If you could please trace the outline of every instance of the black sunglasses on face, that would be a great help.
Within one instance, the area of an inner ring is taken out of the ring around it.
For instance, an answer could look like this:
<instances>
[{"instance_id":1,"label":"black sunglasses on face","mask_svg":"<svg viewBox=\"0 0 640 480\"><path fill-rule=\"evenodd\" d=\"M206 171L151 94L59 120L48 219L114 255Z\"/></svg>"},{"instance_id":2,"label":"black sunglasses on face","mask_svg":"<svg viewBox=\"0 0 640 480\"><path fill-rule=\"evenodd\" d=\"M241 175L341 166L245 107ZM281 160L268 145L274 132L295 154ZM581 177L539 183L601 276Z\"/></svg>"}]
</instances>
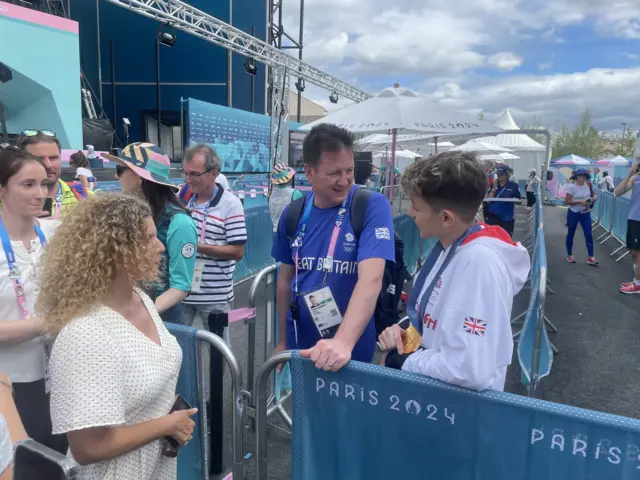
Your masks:
<instances>
[{"instance_id":1,"label":"black sunglasses on face","mask_svg":"<svg viewBox=\"0 0 640 480\"><path fill-rule=\"evenodd\" d=\"M124 172L126 169L127 168L121 165L116 165L116 173L117 177L121 177Z\"/></svg>"}]
</instances>

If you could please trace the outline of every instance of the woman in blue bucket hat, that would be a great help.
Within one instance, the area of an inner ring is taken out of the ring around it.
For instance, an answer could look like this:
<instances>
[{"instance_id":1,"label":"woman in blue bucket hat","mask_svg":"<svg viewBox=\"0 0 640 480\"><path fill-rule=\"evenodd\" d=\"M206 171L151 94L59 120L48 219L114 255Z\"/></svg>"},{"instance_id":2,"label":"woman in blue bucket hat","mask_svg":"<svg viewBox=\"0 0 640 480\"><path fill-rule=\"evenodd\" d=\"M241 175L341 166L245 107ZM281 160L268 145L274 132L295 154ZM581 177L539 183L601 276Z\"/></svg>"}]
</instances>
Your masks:
<instances>
[{"instance_id":1,"label":"woman in blue bucket hat","mask_svg":"<svg viewBox=\"0 0 640 480\"><path fill-rule=\"evenodd\" d=\"M587 263L591 266L598 266L599 262L594 258L594 248L592 232L591 213L590 215L591 208L596 198L595 194L588 183L590 175L586 168L578 168L572 178L575 179L575 183L571 184L567 190L565 198L565 203L568 207L567 218L568 231L566 236L567 262L574 264L577 262L573 256L573 243L574 237L578 224L581 225L585 238L588 255Z\"/></svg>"}]
</instances>

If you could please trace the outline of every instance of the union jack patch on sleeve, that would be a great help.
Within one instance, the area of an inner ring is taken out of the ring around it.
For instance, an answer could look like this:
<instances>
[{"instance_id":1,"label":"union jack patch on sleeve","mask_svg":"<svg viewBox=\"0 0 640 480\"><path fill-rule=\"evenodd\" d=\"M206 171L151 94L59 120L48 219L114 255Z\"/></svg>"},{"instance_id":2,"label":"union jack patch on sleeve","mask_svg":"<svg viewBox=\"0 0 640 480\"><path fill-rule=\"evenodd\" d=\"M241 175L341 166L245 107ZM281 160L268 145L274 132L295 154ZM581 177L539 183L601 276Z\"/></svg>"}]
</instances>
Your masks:
<instances>
[{"instance_id":1,"label":"union jack patch on sleeve","mask_svg":"<svg viewBox=\"0 0 640 480\"><path fill-rule=\"evenodd\" d=\"M484 337L487 326L487 322L482 320L478 318L466 316L464 321L463 328L464 332L474 335Z\"/></svg>"}]
</instances>

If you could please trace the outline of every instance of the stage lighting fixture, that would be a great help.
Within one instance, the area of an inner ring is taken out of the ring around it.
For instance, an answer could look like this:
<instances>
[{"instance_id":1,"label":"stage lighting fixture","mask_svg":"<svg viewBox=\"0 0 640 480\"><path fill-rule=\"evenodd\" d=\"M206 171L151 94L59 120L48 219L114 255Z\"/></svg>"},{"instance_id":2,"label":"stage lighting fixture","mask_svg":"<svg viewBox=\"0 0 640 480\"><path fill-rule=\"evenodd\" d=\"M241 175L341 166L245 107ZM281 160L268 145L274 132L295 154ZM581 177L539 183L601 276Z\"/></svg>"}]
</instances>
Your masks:
<instances>
[{"instance_id":1,"label":"stage lighting fixture","mask_svg":"<svg viewBox=\"0 0 640 480\"><path fill-rule=\"evenodd\" d=\"M297 82L295 84L296 87L299 92L304 92L306 86L304 78L299 78Z\"/></svg>"},{"instance_id":2,"label":"stage lighting fixture","mask_svg":"<svg viewBox=\"0 0 640 480\"><path fill-rule=\"evenodd\" d=\"M334 104L337 104L339 99L338 95L339 94L335 91L331 93L329 97L330 102Z\"/></svg>"},{"instance_id":3,"label":"stage lighting fixture","mask_svg":"<svg viewBox=\"0 0 640 480\"><path fill-rule=\"evenodd\" d=\"M244 68L246 73L254 77L257 73L257 66L255 60L252 58L246 60L244 64Z\"/></svg>"},{"instance_id":4,"label":"stage lighting fixture","mask_svg":"<svg viewBox=\"0 0 640 480\"><path fill-rule=\"evenodd\" d=\"M12 73L10 69L5 65L2 63L0 63L0 83L5 83L11 80L12 78Z\"/></svg>"},{"instance_id":5,"label":"stage lighting fixture","mask_svg":"<svg viewBox=\"0 0 640 480\"><path fill-rule=\"evenodd\" d=\"M163 31L158 33L158 40L160 44L166 46L171 47L175 44L176 40L176 34L171 32L170 32Z\"/></svg>"}]
</instances>

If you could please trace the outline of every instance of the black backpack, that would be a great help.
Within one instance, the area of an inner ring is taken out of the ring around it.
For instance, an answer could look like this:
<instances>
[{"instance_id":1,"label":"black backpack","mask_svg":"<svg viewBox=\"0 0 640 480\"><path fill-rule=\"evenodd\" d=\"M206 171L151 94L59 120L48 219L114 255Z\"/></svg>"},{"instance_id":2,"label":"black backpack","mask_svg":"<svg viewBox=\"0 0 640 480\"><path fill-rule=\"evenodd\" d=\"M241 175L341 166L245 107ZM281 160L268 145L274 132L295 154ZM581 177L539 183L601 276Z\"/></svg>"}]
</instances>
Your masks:
<instances>
[{"instance_id":1,"label":"black backpack","mask_svg":"<svg viewBox=\"0 0 640 480\"><path fill-rule=\"evenodd\" d=\"M386 261L382 286L374 312L374 317L376 329L378 335L387 327L396 323L399 319L398 307L405 282L411 278L404 262L404 243L398 234L394 232L395 252L396 262ZM353 194L350 206L350 219L357 242L364 228L364 221L368 202L372 194L370 190L359 188ZM289 205L285 214L286 236L289 242L293 240L296 234L307 196L305 196L296 200Z\"/></svg>"}]
</instances>

